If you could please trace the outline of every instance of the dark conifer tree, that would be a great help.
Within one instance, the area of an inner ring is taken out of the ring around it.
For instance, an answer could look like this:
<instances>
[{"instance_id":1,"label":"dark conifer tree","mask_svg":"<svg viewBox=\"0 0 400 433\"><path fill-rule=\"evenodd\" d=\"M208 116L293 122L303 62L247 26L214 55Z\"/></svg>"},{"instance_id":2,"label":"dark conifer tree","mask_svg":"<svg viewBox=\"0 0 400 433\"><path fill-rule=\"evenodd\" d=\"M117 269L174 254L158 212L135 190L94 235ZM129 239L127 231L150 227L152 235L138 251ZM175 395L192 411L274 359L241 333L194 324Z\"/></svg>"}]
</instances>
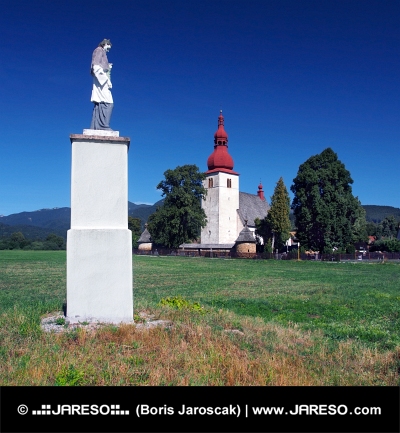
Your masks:
<instances>
[{"instance_id":1,"label":"dark conifer tree","mask_svg":"<svg viewBox=\"0 0 400 433\"><path fill-rule=\"evenodd\" d=\"M289 238L290 236L291 223L289 218L290 214L290 198L282 177L278 181L271 197L270 208L266 217L262 220L256 221L257 233L258 234L263 237L265 245L270 242L272 250L276 249L281 249Z\"/></svg>"},{"instance_id":2,"label":"dark conifer tree","mask_svg":"<svg viewBox=\"0 0 400 433\"><path fill-rule=\"evenodd\" d=\"M361 204L357 198L353 196L351 184L353 183L350 173L331 148L327 148L320 154L311 157L301 165L291 187L294 197L292 208L294 212L298 238L302 246L319 252L332 252L333 249L344 250L354 243L357 231L363 233L362 224L366 224L362 220L364 214L360 208Z\"/></svg>"}]
</instances>

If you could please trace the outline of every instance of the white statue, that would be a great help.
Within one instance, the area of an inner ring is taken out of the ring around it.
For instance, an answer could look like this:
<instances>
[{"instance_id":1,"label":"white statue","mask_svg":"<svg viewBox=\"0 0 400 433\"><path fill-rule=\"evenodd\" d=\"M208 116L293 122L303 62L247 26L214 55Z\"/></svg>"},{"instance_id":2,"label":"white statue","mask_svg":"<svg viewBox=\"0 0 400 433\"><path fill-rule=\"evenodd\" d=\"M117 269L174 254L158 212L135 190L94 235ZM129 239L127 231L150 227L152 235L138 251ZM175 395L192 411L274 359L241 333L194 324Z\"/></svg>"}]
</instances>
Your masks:
<instances>
[{"instance_id":1,"label":"white statue","mask_svg":"<svg viewBox=\"0 0 400 433\"><path fill-rule=\"evenodd\" d=\"M112 45L109 39L104 39L94 51L92 56L91 69L91 74L93 77L93 84L91 100L94 104L92 119L90 129L112 130L109 125L113 108L113 100L111 92L112 85L111 80L111 73L112 63L108 63L107 53L111 48Z\"/></svg>"}]
</instances>

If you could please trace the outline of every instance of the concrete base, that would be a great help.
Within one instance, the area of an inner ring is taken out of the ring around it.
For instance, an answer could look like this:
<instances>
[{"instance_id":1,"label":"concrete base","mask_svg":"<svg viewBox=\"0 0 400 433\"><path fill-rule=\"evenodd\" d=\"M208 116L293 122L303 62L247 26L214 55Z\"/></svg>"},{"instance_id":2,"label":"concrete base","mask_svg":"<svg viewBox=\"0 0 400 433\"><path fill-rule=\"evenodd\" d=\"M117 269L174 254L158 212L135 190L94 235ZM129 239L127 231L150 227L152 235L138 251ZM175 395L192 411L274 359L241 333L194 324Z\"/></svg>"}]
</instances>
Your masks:
<instances>
[{"instance_id":1,"label":"concrete base","mask_svg":"<svg viewBox=\"0 0 400 433\"><path fill-rule=\"evenodd\" d=\"M95 137L83 135L72 135L71 201L71 228L97 228L128 228L128 153L129 139L121 137Z\"/></svg>"},{"instance_id":2,"label":"concrete base","mask_svg":"<svg viewBox=\"0 0 400 433\"><path fill-rule=\"evenodd\" d=\"M98 130L88 129L84 129L83 131L83 135L96 136L120 137L119 136L119 131L107 130Z\"/></svg>"},{"instance_id":3,"label":"concrete base","mask_svg":"<svg viewBox=\"0 0 400 433\"><path fill-rule=\"evenodd\" d=\"M133 297L132 274L132 238L131 231L127 229L70 229L67 234L67 319L72 323L97 321L111 323L133 323Z\"/></svg>"},{"instance_id":4,"label":"concrete base","mask_svg":"<svg viewBox=\"0 0 400 433\"><path fill-rule=\"evenodd\" d=\"M86 130L86 134L72 134L70 137L72 146L71 193L71 229L67 234L67 318L71 323L86 322L128 323L133 322L132 252L132 235L128 227L128 152L130 141L129 137L117 137L118 131L108 131Z\"/></svg>"}]
</instances>

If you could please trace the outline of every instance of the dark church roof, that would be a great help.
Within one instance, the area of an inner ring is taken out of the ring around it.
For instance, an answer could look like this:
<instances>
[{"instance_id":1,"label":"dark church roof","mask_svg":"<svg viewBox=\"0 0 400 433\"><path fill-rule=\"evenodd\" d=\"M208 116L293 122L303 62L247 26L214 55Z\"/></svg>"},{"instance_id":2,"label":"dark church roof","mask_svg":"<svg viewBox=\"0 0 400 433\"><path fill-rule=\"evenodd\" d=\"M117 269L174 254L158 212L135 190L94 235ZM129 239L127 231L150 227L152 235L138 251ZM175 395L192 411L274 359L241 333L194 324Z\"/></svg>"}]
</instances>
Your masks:
<instances>
[{"instance_id":1,"label":"dark church roof","mask_svg":"<svg viewBox=\"0 0 400 433\"><path fill-rule=\"evenodd\" d=\"M237 239L236 238L236 243L242 242L251 243L256 243L256 240L253 235L252 231L248 228L247 223L247 219L245 222L245 226L241 231Z\"/></svg>"},{"instance_id":2,"label":"dark church roof","mask_svg":"<svg viewBox=\"0 0 400 433\"><path fill-rule=\"evenodd\" d=\"M145 224L145 229L142 233L140 237L137 242L140 243L151 243L152 241L151 236L148 230L147 229L147 224Z\"/></svg>"},{"instance_id":3,"label":"dark church roof","mask_svg":"<svg viewBox=\"0 0 400 433\"><path fill-rule=\"evenodd\" d=\"M255 227L254 221L256 218L263 219L267 215L269 208L267 201L261 200L258 195L249 193L239 192L239 206L238 213L240 218L243 225L245 225L245 220L248 220L248 226Z\"/></svg>"}]
</instances>

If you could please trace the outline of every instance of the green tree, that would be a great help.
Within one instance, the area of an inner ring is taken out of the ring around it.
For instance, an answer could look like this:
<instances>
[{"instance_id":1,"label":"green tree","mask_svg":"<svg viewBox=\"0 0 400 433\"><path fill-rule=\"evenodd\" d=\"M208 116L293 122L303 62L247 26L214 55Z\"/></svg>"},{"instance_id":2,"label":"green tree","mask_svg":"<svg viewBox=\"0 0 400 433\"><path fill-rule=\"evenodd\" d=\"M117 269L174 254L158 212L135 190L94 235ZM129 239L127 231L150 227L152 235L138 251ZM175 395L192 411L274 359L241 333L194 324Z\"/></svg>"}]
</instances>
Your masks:
<instances>
[{"instance_id":1,"label":"green tree","mask_svg":"<svg viewBox=\"0 0 400 433\"><path fill-rule=\"evenodd\" d=\"M21 243L19 242L23 242L25 239L24 234L23 236L22 232L15 232L11 234L11 241Z\"/></svg>"},{"instance_id":2,"label":"green tree","mask_svg":"<svg viewBox=\"0 0 400 433\"><path fill-rule=\"evenodd\" d=\"M377 236L377 224L372 221L367 221L366 223L366 227L367 235L370 236Z\"/></svg>"},{"instance_id":3,"label":"green tree","mask_svg":"<svg viewBox=\"0 0 400 433\"><path fill-rule=\"evenodd\" d=\"M257 233L264 238L265 245L267 244L269 239L271 239L271 245L272 251L276 248L281 249L289 238L290 236L289 232L291 228L290 215L290 198L282 177L278 181L271 197L270 208L266 217L261 222L260 220L256 221Z\"/></svg>"},{"instance_id":4,"label":"green tree","mask_svg":"<svg viewBox=\"0 0 400 433\"><path fill-rule=\"evenodd\" d=\"M53 233L50 233L46 238L46 243L54 243L57 247L59 249L63 249L65 246L65 242L64 238ZM54 249L53 245L52 247L48 249Z\"/></svg>"},{"instance_id":5,"label":"green tree","mask_svg":"<svg viewBox=\"0 0 400 433\"><path fill-rule=\"evenodd\" d=\"M383 221L381 222L382 230L382 236L391 239L397 237L398 223L393 215L389 216L385 217Z\"/></svg>"},{"instance_id":6,"label":"green tree","mask_svg":"<svg viewBox=\"0 0 400 433\"><path fill-rule=\"evenodd\" d=\"M382 239L376 241L371 245L370 250L372 252L376 251L395 252L400 252L400 241L396 239Z\"/></svg>"},{"instance_id":7,"label":"green tree","mask_svg":"<svg viewBox=\"0 0 400 433\"><path fill-rule=\"evenodd\" d=\"M264 246L264 252L272 252L272 238L273 236L271 226L269 222L266 217L261 220L258 218L255 219L256 235L257 235L263 238Z\"/></svg>"},{"instance_id":8,"label":"green tree","mask_svg":"<svg viewBox=\"0 0 400 433\"><path fill-rule=\"evenodd\" d=\"M206 216L204 211L201 207L201 200L206 196L206 190L202 183L205 178L205 174L201 173L196 165L177 166L174 170L168 170L164 172L165 179L157 185L157 189L162 190L162 195L165 199L163 205L157 209L155 213L150 216L148 223L148 229L155 243L171 248L177 248L180 244L191 241L199 236L201 227L206 226Z\"/></svg>"},{"instance_id":9,"label":"green tree","mask_svg":"<svg viewBox=\"0 0 400 433\"><path fill-rule=\"evenodd\" d=\"M381 239L383 235L383 229L382 224L381 222L377 224L376 227L375 233L376 239Z\"/></svg>"},{"instance_id":10,"label":"green tree","mask_svg":"<svg viewBox=\"0 0 400 433\"><path fill-rule=\"evenodd\" d=\"M351 185L353 181L348 171L331 148L327 148L320 154L311 157L301 165L291 187L294 197L292 208L294 212L297 230L297 236L301 244L310 249L322 252L330 252L334 249L344 250L353 243L357 222L357 218L361 218L362 213L359 208L361 204L357 198L353 196Z\"/></svg>"},{"instance_id":11,"label":"green tree","mask_svg":"<svg viewBox=\"0 0 400 433\"><path fill-rule=\"evenodd\" d=\"M355 214L355 218L353 226L353 243L362 242L368 242L368 235L366 217L366 212L364 208L360 204L356 209Z\"/></svg>"},{"instance_id":12,"label":"green tree","mask_svg":"<svg viewBox=\"0 0 400 433\"><path fill-rule=\"evenodd\" d=\"M11 234L9 246L10 249L21 249L26 245L26 241L24 236L22 232L15 232Z\"/></svg>"},{"instance_id":13,"label":"green tree","mask_svg":"<svg viewBox=\"0 0 400 433\"><path fill-rule=\"evenodd\" d=\"M133 249L138 247L138 243L137 242L140 237L142 232L141 227L141 222L140 218L136 218L129 216L128 217L128 229L132 231L132 245Z\"/></svg>"}]
</instances>

